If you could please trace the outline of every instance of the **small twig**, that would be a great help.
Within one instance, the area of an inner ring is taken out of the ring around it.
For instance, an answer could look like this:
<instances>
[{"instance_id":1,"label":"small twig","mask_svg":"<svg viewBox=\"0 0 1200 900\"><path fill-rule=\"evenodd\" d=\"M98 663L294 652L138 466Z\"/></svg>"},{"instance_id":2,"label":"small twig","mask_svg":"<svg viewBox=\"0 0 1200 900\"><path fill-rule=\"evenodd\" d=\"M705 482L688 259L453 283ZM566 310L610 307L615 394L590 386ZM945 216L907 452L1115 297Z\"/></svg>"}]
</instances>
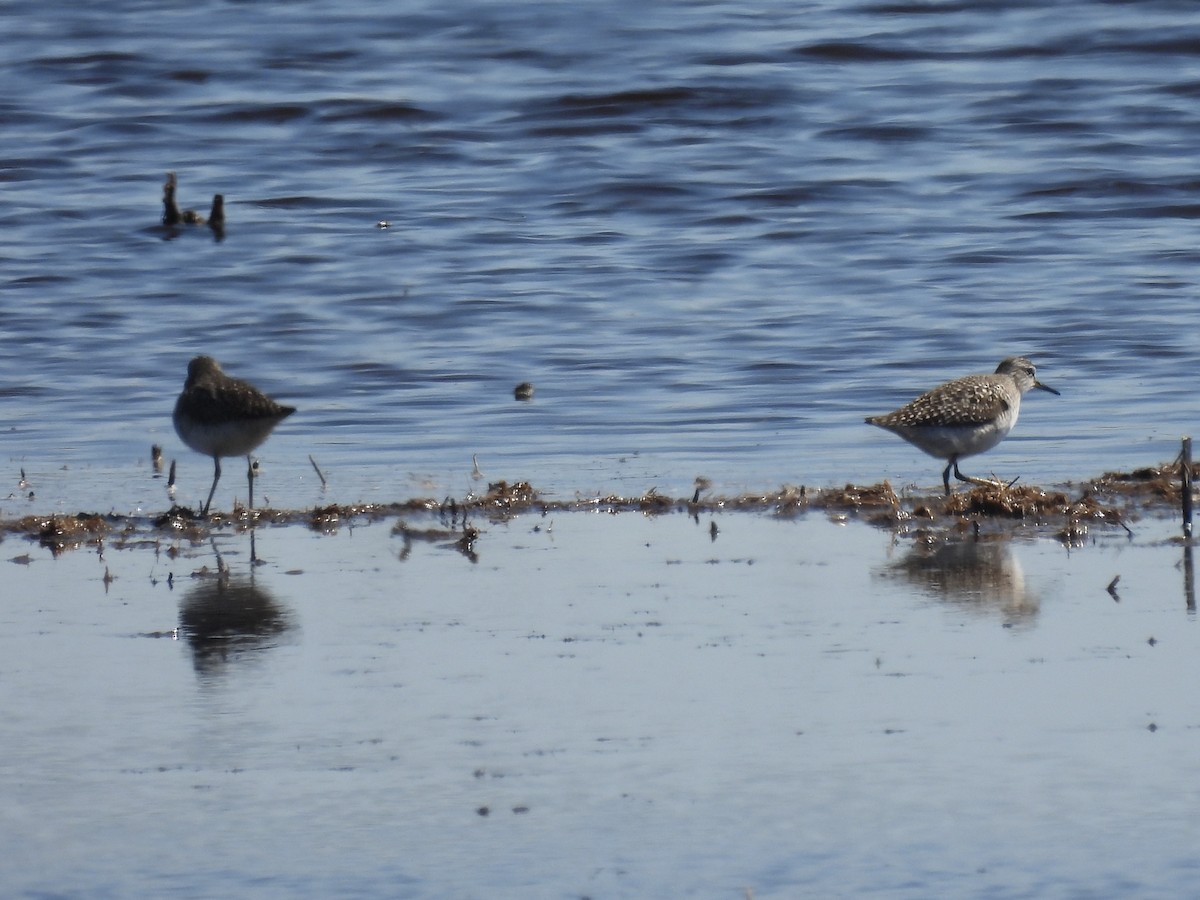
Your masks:
<instances>
[{"instance_id":1,"label":"small twig","mask_svg":"<svg viewBox=\"0 0 1200 900\"><path fill-rule=\"evenodd\" d=\"M1120 579L1120 575L1118 573L1107 586L1106 591L1111 595L1115 602L1120 602L1120 599L1116 589L1118 583Z\"/></svg>"},{"instance_id":2,"label":"small twig","mask_svg":"<svg viewBox=\"0 0 1200 900\"><path fill-rule=\"evenodd\" d=\"M327 482L325 477L311 454L308 457L309 461L320 480L323 488L327 487Z\"/></svg>"},{"instance_id":3,"label":"small twig","mask_svg":"<svg viewBox=\"0 0 1200 900\"><path fill-rule=\"evenodd\" d=\"M1021 479L1020 474L1008 481L1001 479L993 472L991 473L995 486L1005 489L1010 489Z\"/></svg>"}]
</instances>

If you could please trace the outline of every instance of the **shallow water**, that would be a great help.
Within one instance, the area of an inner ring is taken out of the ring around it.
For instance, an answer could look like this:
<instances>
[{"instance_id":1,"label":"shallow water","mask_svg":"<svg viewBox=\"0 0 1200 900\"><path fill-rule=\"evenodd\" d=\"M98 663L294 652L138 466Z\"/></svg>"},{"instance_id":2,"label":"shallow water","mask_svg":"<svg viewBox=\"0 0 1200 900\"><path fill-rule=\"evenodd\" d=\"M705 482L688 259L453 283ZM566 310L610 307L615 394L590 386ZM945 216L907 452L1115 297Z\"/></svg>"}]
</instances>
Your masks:
<instances>
[{"instance_id":1,"label":"shallow water","mask_svg":"<svg viewBox=\"0 0 1200 900\"><path fill-rule=\"evenodd\" d=\"M844 896L1185 896L1200 886L1194 848L1196 710L1187 686L1200 676L1200 649L1169 522L1139 522L1133 535L1094 528L1089 545L1070 551L1030 530L925 552L912 538L811 513L794 520L747 514L641 516L576 513L481 524L474 563L445 540L404 542L387 521L321 536L298 527L258 529L252 566L248 533L219 532L211 544L133 544L61 555L8 539L0 660L9 741L0 770L7 896L593 897ZM217 581L218 552L230 575Z\"/></svg>"},{"instance_id":2,"label":"shallow water","mask_svg":"<svg viewBox=\"0 0 1200 900\"><path fill-rule=\"evenodd\" d=\"M540 4L303 2L280 8L212 0L177 7L112 0L80 6L6 3L1 120L6 132L0 322L0 438L15 499L0 509L159 509L163 496L140 485L151 442L179 460L182 501L202 501L210 467L178 444L168 420L189 356L205 351L301 410L263 450L276 503L300 507L320 500L308 455L323 465L339 503L462 493L475 455L490 478L528 479L561 496L600 491L687 493L698 474L729 490L852 481L937 484L938 463L861 421L951 376L992 368L1010 352L1028 352L1063 397L1032 397L1014 436L975 467L1046 484L1164 461L1197 420L1195 279L1197 23L1190 3L1078 4L609 3L594 9ZM165 171L178 170L181 202L205 210L213 192L226 195L229 226L220 244L203 228L169 235L156 226ZM512 386L528 379L538 388L532 404L512 401ZM217 495L221 509L243 494L230 482ZM35 492L16 490L22 466Z\"/></svg>"}]
</instances>

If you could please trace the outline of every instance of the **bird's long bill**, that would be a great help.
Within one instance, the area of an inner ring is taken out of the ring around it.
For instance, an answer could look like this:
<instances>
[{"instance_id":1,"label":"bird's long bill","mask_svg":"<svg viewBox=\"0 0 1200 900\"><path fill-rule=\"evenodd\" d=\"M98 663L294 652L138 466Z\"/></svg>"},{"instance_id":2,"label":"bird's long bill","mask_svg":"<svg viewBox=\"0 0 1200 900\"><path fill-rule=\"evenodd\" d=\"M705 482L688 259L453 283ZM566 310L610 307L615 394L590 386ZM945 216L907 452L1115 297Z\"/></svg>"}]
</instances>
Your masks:
<instances>
[{"instance_id":1,"label":"bird's long bill","mask_svg":"<svg viewBox=\"0 0 1200 900\"><path fill-rule=\"evenodd\" d=\"M1046 391L1055 395L1060 395L1060 392L1053 388L1045 384L1035 380L1034 383L1034 387L1041 390Z\"/></svg>"}]
</instances>

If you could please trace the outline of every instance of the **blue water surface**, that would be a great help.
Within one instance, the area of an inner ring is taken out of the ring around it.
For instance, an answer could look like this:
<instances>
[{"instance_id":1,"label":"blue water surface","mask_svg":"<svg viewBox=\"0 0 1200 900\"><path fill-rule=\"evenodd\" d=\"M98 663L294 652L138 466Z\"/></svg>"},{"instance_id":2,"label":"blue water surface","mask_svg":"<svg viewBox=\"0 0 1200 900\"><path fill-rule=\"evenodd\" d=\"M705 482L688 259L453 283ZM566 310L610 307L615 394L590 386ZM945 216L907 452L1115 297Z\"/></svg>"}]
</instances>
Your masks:
<instances>
[{"instance_id":1,"label":"blue water surface","mask_svg":"<svg viewBox=\"0 0 1200 900\"><path fill-rule=\"evenodd\" d=\"M6 3L3 123L0 408L15 511L31 504L17 483L23 467L40 503L124 511L168 503L145 464L152 442L180 463L181 502L202 500L210 467L176 440L168 416L189 356L204 351L300 410L261 451L269 499L291 505L465 491L475 458L487 478L527 479L556 496L611 490L688 492L697 474L726 489L880 480L936 485L939 464L861 421L939 382L1026 352L1063 398L1033 397L1009 443L975 466L1048 484L1169 459L1197 417L1194 279L1200 25L1187 4L703 3L568 5L467 3L81 4ZM182 204L205 211L214 192L227 197L228 231L220 243L204 227L171 234L158 227L161 181L177 170ZM322 495L307 456L312 454L332 481ZM512 400L519 381L535 383L533 403Z\"/></svg>"}]
</instances>

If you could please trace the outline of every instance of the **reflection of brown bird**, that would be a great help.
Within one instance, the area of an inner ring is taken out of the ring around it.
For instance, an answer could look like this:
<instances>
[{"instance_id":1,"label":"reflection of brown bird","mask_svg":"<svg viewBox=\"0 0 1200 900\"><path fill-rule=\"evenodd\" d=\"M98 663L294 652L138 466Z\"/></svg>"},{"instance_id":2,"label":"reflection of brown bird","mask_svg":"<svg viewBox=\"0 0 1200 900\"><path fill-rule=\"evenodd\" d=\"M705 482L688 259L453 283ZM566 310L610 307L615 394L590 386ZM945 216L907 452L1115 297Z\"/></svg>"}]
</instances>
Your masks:
<instances>
[{"instance_id":1,"label":"reflection of brown bird","mask_svg":"<svg viewBox=\"0 0 1200 900\"><path fill-rule=\"evenodd\" d=\"M214 458L214 479L201 514L206 516L221 473L220 457L247 455L248 464L250 452L264 442L279 422L296 411L294 407L278 404L248 382L233 378L224 373L217 361L209 356L197 356L189 362L187 380L175 406L173 417L175 430L186 445L195 451ZM249 506L253 508L253 465L248 466Z\"/></svg>"},{"instance_id":2,"label":"reflection of brown bird","mask_svg":"<svg viewBox=\"0 0 1200 900\"><path fill-rule=\"evenodd\" d=\"M180 628L192 649L196 670L203 674L219 674L223 665L243 652L263 650L284 642L286 633L292 626L290 613L269 592L256 586L252 580L222 572L218 575L200 580L196 586L188 590L180 608Z\"/></svg>"},{"instance_id":3,"label":"reflection of brown bird","mask_svg":"<svg viewBox=\"0 0 1200 900\"><path fill-rule=\"evenodd\" d=\"M993 482L962 475L957 466L960 458L984 452L1002 441L1016 424L1023 394L1035 388L1055 394L1059 392L1038 381L1034 365L1026 357L1008 357L1000 363L994 374L966 376L938 386L891 413L866 418L866 422L893 432L932 456L947 461L943 476L946 495L951 493L949 479L951 470L960 481L989 485Z\"/></svg>"}]
</instances>

